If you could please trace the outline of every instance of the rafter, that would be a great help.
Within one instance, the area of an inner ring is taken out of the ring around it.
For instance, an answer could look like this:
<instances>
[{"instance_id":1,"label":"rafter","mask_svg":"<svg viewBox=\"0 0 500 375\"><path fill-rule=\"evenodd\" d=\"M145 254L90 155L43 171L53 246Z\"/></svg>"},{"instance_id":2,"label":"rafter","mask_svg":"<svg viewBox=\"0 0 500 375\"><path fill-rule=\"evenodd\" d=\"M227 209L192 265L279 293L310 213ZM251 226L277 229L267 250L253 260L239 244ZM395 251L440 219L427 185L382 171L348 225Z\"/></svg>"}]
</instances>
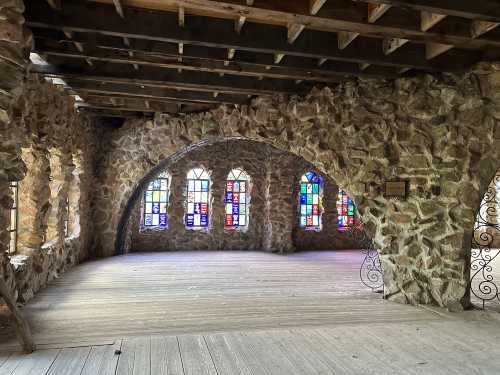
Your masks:
<instances>
[{"instance_id":1,"label":"rafter","mask_svg":"<svg viewBox=\"0 0 500 375\"><path fill-rule=\"evenodd\" d=\"M408 56L384 56L376 39L370 38L363 38L357 41L357 49L341 51L331 48L332 43L337 43L335 34L308 30L304 30L301 37L293 44L289 44L281 39L282 32L279 27L253 23L248 25L248 32L239 36L232 32L233 27L223 20L211 19L192 16L193 22L200 30L208 30L203 33L193 33L177 26L177 14L166 12L162 13L160 29L154 26L159 21L149 12L136 11L134 23L127 19L117 22L113 18L113 13L107 13L108 7L102 5L98 6L101 17L96 18L78 4L71 3L71 7L64 7L68 10L64 18L60 19L51 12L45 12L40 3L36 2L37 8L28 7L27 13L28 25L34 27L75 30L86 33L96 33L113 36L122 36L145 40L154 40L156 44L162 41L220 48L234 48L238 50L273 54L282 52L286 55L354 62L355 63L367 63L385 66L406 67L429 70L442 70L442 67L435 68L425 60L425 57L414 53ZM465 66L465 62L455 59L449 62L448 70L455 66ZM95 19L91 28L89 28L91 18ZM173 26L169 19L174 16ZM79 13L79 17L74 16Z\"/></svg>"},{"instance_id":2,"label":"rafter","mask_svg":"<svg viewBox=\"0 0 500 375\"><path fill-rule=\"evenodd\" d=\"M121 0L113 0L113 3L115 7L116 11L121 18L125 18L124 12L123 9L121 2Z\"/></svg>"},{"instance_id":3,"label":"rafter","mask_svg":"<svg viewBox=\"0 0 500 375\"><path fill-rule=\"evenodd\" d=\"M287 25L296 23L307 25L308 28L330 32L346 31L358 33L367 36L378 38L390 37L407 39L415 41L458 45L462 48L469 49L483 49L489 46L494 47L500 47L500 41L467 37L462 35L425 32L409 28L366 23L354 20L347 20L334 15L328 18L292 13L281 10L266 9L218 1L204 0L162 0L162 4L170 6L177 6L181 4L187 7L201 11L212 12L228 17L235 20L241 13L255 21ZM80 4L68 3L62 11L64 18L58 16L62 13L44 12L42 2L34 0L29 9L34 9L29 14L30 23L38 26L62 23L67 25L61 26L75 27L81 31L91 29L95 32L133 35L137 37L153 37L157 40L165 40L169 39L163 28L168 22L161 22L162 29L158 27L158 11L153 14L140 10L134 9L134 20L118 23L111 18L100 16L89 21L85 16L85 6L78 8ZM102 5L98 12L105 12L106 5ZM164 12L163 16L167 16L169 12ZM67 23L73 23L73 26L68 26ZM217 19L212 17L211 22ZM95 5L92 10L97 10ZM37 18L42 22L36 22ZM180 30L175 34L179 34Z\"/></svg>"},{"instance_id":4,"label":"rafter","mask_svg":"<svg viewBox=\"0 0 500 375\"><path fill-rule=\"evenodd\" d=\"M322 7L325 4L326 0L309 0L310 2L310 7L309 7L311 16L312 15L316 15Z\"/></svg>"},{"instance_id":5,"label":"rafter","mask_svg":"<svg viewBox=\"0 0 500 375\"><path fill-rule=\"evenodd\" d=\"M368 8L368 16L367 18L369 23L373 23L375 22L387 12L391 7L390 5L386 4L375 4L369 3L367 4Z\"/></svg>"}]
</instances>

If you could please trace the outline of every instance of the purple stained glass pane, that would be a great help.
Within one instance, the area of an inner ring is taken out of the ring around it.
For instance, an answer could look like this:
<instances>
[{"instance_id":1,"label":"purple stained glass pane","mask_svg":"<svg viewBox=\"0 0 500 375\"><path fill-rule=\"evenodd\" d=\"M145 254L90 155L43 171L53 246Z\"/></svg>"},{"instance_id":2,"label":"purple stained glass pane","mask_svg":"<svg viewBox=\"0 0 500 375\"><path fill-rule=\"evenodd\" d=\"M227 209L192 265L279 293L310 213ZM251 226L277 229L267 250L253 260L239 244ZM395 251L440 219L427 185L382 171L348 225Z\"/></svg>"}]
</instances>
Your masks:
<instances>
[{"instance_id":1,"label":"purple stained glass pane","mask_svg":"<svg viewBox=\"0 0 500 375\"><path fill-rule=\"evenodd\" d=\"M200 214L201 212L201 204L199 203L194 203L194 213L196 214Z\"/></svg>"},{"instance_id":2,"label":"purple stained glass pane","mask_svg":"<svg viewBox=\"0 0 500 375\"><path fill-rule=\"evenodd\" d=\"M226 203L232 203L233 201L233 193L231 192L226 192Z\"/></svg>"},{"instance_id":3,"label":"purple stained glass pane","mask_svg":"<svg viewBox=\"0 0 500 375\"><path fill-rule=\"evenodd\" d=\"M235 215L239 215L239 206L238 204L234 204L233 207L233 214Z\"/></svg>"}]
</instances>

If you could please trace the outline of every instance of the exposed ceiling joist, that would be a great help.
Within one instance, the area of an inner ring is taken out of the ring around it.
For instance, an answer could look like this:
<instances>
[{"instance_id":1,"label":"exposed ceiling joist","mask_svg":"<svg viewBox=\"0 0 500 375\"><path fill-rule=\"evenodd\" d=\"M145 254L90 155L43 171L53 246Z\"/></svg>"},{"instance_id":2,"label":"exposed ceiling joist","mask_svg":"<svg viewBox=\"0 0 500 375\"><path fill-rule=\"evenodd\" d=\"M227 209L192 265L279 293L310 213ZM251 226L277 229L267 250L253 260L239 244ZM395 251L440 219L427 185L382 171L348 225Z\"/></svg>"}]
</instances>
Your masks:
<instances>
[{"instance_id":1,"label":"exposed ceiling joist","mask_svg":"<svg viewBox=\"0 0 500 375\"><path fill-rule=\"evenodd\" d=\"M113 3L115 7L116 11L121 18L125 18L124 13L123 6L122 8L121 0L113 0Z\"/></svg>"},{"instance_id":2,"label":"exposed ceiling joist","mask_svg":"<svg viewBox=\"0 0 500 375\"><path fill-rule=\"evenodd\" d=\"M325 18L314 16L291 13L285 11L260 8L209 0L163 0L162 4L173 6L182 5L202 11L214 11L235 20L241 13L257 21L286 25L295 23L305 25L309 28L330 32L349 31L376 38L400 38L427 43L453 44L465 49L484 49L488 47L500 47L500 41L467 37L462 35L425 32L411 28L405 28L366 23L353 20L347 20L340 18ZM89 9L83 4L77 4L73 2L66 4L60 13L44 11L44 3L39 0L34 0L29 17L31 24L48 27L56 25L93 32L110 33L116 35L146 38L153 38L157 40L169 40L171 33L166 33L158 23L161 21L161 26L165 27L168 23L159 14L135 9L134 14L134 19L119 23L112 17L103 16L97 17L85 17L85 13L89 13ZM91 4L93 12L106 12L106 5ZM168 17L168 11L163 16ZM217 20L213 17L211 21ZM177 34L182 31L178 30Z\"/></svg>"},{"instance_id":3,"label":"exposed ceiling joist","mask_svg":"<svg viewBox=\"0 0 500 375\"><path fill-rule=\"evenodd\" d=\"M370 0L370 2L384 4L433 13L441 14L469 19L476 20L483 20L493 22L500 22L500 9L496 0Z\"/></svg>"},{"instance_id":4,"label":"exposed ceiling joist","mask_svg":"<svg viewBox=\"0 0 500 375\"><path fill-rule=\"evenodd\" d=\"M316 15L323 6L325 4L326 0L309 0L310 2L310 7L309 7L311 16L312 15Z\"/></svg>"},{"instance_id":5,"label":"exposed ceiling joist","mask_svg":"<svg viewBox=\"0 0 500 375\"><path fill-rule=\"evenodd\" d=\"M369 23L374 23L388 11L391 7L391 5L385 4L375 4L369 3L367 4L368 8L368 14L367 18Z\"/></svg>"},{"instance_id":6,"label":"exposed ceiling joist","mask_svg":"<svg viewBox=\"0 0 500 375\"><path fill-rule=\"evenodd\" d=\"M306 93L312 86L304 84L298 87L291 81L270 79L260 82L251 77L220 76L202 72L192 72L188 75L179 74L174 71L149 67L145 67L137 71L127 69L127 65L119 66L112 64L101 65L90 68L82 66L77 69L66 66L54 67L50 66L32 65L31 71L49 76L87 80L99 80L103 82L117 82L140 85L161 87L185 90L208 92L218 91L222 93L228 93L240 95L264 95Z\"/></svg>"},{"instance_id":7,"label":"exposed ceiling joist","mask_svg":"<svg viewBox=\"0 0 500 375\"><path fill-rule=\"evenodd\" d=\"M91 19L95 19L92 12L79 4L72 4L65 18L60 18L37 3L37 7L28 8L28 25L35 27L72 30L85 33L96 33L140 39L144 41L183 43L202 46L220 48L234 48L238 50L272 54L281 53L288 55L362 63L367 63L385 66L406 67L430 70L441 70L443 67L435 67L425 60L425 56L416 54L409 51L408 55L394 56L384 56L377 40L370 38L364 38L357 41L357 50L347 49L343 51L331 48L332 43L337 43L336 34L306 30L294 44L289 44L280 38L281 33L280 28L270 25L254 24L248 25L248 32L239 36L230 30L234 28L223 20L209 19L202 17L192 17L196 27L207 32L201 33L193 33L183 28L178 28L176 20L177 14L164 12L160 18L155 18L147 12L137 11L134 21L116 19L114 12L110 13L107 6L95 4L102 16L97 18L90 27ZM461 64L460 60L454 59L447 64L450 68ZM175 19L174 23L169 22L169 17ZM161 25L156 26L161 19ZM81 15L76 18L75 14Z\"/></svg>"}]
</instances>

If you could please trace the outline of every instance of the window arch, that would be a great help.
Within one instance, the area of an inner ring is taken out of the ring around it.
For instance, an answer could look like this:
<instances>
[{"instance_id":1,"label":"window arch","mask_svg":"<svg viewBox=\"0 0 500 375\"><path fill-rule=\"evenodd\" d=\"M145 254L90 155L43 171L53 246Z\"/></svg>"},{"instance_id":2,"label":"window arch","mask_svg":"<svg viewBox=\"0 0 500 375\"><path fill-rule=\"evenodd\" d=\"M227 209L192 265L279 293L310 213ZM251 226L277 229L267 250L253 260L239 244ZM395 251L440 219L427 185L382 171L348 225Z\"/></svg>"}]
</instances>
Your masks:
<instances>
[{"instance_id":1,"label":"window arch","mask_svg":"<svg viewBox=\"0 0 500 375\"><path fill-rule=\"evenodd\" d=\"M250 178L246 172L239 168L231 170L228 175L226 183L225 198L225 229L242 230L248 229L249 219L250 187Z\"/></svg>"},{"instance_id":2,"label":"window arch","mask_svg":"<svg viewBox=\"0 0 500 375\"><path fill-rule=\"evenodd\" d=\"M313 230L320 231L322 227L323 201L323 180L321 176L315 172L310 171L302 175L300 183L300 192L299 196L300 206L300 226L307 230Z\"/></svg>"},{"instance_id":3,"label":"window arch","mask_svg":"<svg viewBox=\"0 0 500 375\"><path fill-rule=\"evenodd\" d=\"M210 195L210 174L202 167L198 167L190 170L187 174L187 190L186 203L185 226L189 229L209 229Z\"/></svg>"},{"instance_id":4,"label":"window arch","mask_svg":"<svg viewBox=\"0 0 500 375\"><path fill-rule=\"evenodd\" d=\"M161 173L154 179L150 181L144 193L143 206L142 225L143 229L151 229L155 228L160 229L166 229L168 226L168 217L167 210L169 201L170 189L170 183L171 179L168 172L165 171Z\"/></svg>"},{"instance_id":5,"label":"window arch","mask_svg":"<svg viewBox=\"0 0 500 375\"><path fill-rule=\"evenodd\" d=\"M353 200L349 197L345 191L341 189L339 189L337 201L338 222L337 229L342 232L351 229L355 224L355 208Z\"/></svg>"}]
</instances>

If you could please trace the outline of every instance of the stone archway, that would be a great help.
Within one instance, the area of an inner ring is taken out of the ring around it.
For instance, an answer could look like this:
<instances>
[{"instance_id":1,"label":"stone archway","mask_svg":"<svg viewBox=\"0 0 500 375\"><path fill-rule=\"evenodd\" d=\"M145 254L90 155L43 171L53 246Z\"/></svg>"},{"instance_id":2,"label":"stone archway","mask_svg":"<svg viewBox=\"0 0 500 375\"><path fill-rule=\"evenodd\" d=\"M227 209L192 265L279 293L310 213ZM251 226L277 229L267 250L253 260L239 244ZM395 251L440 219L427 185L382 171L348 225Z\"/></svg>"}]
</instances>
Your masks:
<instances>
[{"instance_id":1,"label":"stone archway","mask_svg":"<svg viewBox=\"0 0 500 375\"><path fill-rule=\"evenodd\" d=\"M299 155L344 187L354 199L367 229L380 252L384 271L385 297L398 302L432 304L458 309L468 305L467 293L469 284L467 249L473 222L473 212L477 204L482 177L470 175L476 171L483 173L488 165L494 163L499 147L495 121L491 113L493 104L484 99L484 94L477 85L477 76L439 78L428 76L386 81L347 82L334 89L313 90L306 98L256 98L251 105L232 108L223 106L213 111L177 117L157 115L153 121L138 120L129 122L111 135L99 182L103 187L96 197L97 250L104 256L114 254L116 235L120 217L139 181L157 164L185 148L200 143L230 137L239 137L269 143L279 149ZM408 181L409 192L406 200L392 201L384 197L384 183L394 177Z\"/></svg>"}]
</instances>

